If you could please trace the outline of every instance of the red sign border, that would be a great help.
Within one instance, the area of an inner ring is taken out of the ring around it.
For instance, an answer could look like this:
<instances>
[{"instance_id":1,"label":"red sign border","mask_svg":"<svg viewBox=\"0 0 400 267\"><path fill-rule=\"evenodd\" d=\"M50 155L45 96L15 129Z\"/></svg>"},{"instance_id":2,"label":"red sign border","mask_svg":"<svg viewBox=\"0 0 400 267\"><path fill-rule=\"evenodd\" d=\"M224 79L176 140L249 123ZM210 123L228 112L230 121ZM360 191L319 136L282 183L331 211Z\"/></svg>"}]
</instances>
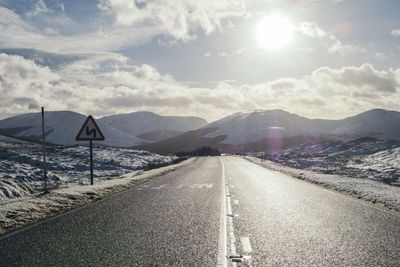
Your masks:
<instances>
[{"instance_id":1,"label":"red sign border","mask_svg":"<svg viewBox=\"0 0 400 267\"><path fill-rule=\"evenodd\" d=\"M75 139L77 141L101 141L105 140L105 138L97 124L94 119L90 114L85 121L82 127L77 135ZM98 131L101 136L102 137L96 138L79 138L79 137L83 131L84 130L84 126L88 123L89 120L92 120L94 125Z\"/></svg>"}]
</instances>

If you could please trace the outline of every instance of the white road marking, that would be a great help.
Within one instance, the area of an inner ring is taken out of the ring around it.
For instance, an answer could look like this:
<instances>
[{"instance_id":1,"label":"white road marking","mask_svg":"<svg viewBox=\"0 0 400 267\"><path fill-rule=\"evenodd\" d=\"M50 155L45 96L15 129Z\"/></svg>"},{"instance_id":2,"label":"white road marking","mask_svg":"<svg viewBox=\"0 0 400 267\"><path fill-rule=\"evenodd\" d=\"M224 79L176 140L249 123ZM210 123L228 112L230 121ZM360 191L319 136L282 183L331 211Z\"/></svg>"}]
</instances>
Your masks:
<instances>
[{"instance_id":1,"label":"white road marking","mask_svg":"<svg viewBox=\"0 0 400 267\"><path fill-rule=\"evenodd\" d=\"M234 205L238 205L239 203L239 201L238 200L234 200L233 203Z\"/></svg>"},{"instance_id":2,"label":"white road marking","mask_svg":"<svg viewBox=\"0 0 400 267\"><path fill-rule=\"evenodd\" d=\"M212 188L213 186L213 184L211 183L209 184L197 184L191 185L191 188L195 189L196 187L196 189L207 188Z\"/></svg>"},{"instance_id":3,"label":"white road marking","mask_svg":"<svg viewBox=\"0 0 400 267\"><path fill-rule=\"evenodd\" d=\"M166 186L166 184L162 185L161 185L153 187L152 189L158 190Z\"/></svg>"},{"instance_id":4,"label":"white road marking","mask_svg":"<svg viewBox=\"0 0 400 267\"><path fill-rule=\"evenodd\" d=\"M229 234L230 240L230 251L232 255L236 255L235 237L234 233L233 222L233 218L229 216L227 221ZM230 198L226 198L227 206L227 214L233 214L232 211ZM226 194L229 194L229 188L230 187L226 186ZM233 262L233 266L236 266L236 264L237 263Z\"/></svg>"},{"instance_id":5,"label":"white road marking","mask_svg":"<svg viewBox=\"0 0 400 267\"><path fill-rule=\"evenodd\" d=\"M220 157L220 159L222 166L222 172L221 199L220 220L219 232L218 251L217 266L222 266L226 267L227 265L227 233L226 220L227 222L226 213L226 203L225 194L226 196L225 189L225 168L222 160Z\"/></svg>"},{"instance_id":6,"label":"white road marking","mask_svg":"<svg viewBox=\"0 0 400 267\"><path fill-rule=\"evenodd\" d=\"M250 246L250 241L248 237L242 237L241 240L242 248L245 253L251 253L252 251L251 244Z\"/></svg>"},{"instance_id":7,"label":"white road marking","mask_svg":"<svg viewBox=\"0 0 400 267\"><path fill-rule=\"evenodd\" d=\"M136 190L142 190L149 187L151 185L145 184L142 185L136 188Z\"/></svg>"}]
</instances>

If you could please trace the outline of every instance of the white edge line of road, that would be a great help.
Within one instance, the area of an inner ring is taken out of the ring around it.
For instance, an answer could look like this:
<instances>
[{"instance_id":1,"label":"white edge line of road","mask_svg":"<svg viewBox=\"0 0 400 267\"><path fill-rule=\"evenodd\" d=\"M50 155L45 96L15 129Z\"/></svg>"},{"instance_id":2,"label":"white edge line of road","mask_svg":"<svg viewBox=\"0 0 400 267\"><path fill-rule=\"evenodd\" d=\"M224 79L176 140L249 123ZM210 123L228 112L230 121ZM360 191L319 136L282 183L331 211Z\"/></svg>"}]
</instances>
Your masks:
<instances>
[{"instance_id":1,"label":"white edge line of road","mask_svg":"<svg viewBox=\"0 0 400 267\"><path fill-rule=\"evenodd\" d=\"M224 164L222 160L222 158L220 158L221 164L222 166L221 197L220 222L219 230L218 251L217 266L227 266L227 224L226 215L225 184L225 169Z\"/></svg>"}]
</instances>

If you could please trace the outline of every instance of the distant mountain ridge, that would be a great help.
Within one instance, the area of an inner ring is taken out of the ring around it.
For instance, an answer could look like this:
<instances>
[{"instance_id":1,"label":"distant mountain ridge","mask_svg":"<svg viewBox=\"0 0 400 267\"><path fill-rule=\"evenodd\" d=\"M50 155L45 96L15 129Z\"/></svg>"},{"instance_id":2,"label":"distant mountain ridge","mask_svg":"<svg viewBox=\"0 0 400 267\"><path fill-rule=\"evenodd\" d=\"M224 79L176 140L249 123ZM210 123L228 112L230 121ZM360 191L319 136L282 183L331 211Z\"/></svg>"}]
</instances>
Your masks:
<instances>
[{"instance_id":1,"label":"distant mountain ridge","mask_svg":"<svg viewBox=\"0 0 400 267\"><path fill-rule=\"evenodd\" d=\"M98 121L120 130L121 131L130 135L136 136L144 140L151 141L158 141L181 133L200 128L207 125L207 121L201 118L197 117L161 116L147 111L138 112L108 116L100 118Z\"/></svg>"},{"instance_id":2,"label":"distant mountain ridge","mask_svg":"<svg viewBox=\"0 0 400 267\"><path fill-rule=\"evenodd\" d=\"M396 111L389 111L381 109L373 109L345 119L335 120L310 119L281 110L270 110L236 113L209 124L203 119L196 117L161 116L150 112L138 112L108 116L96 120L106 139L102 144L120 146L127 146L164 154L174 152L195 150L203 146L210 146L226 152L240 152L267 150L277 150L294 145L325 141L347 141L353 139L368 137L384 140L400 140L400 113ZM56 144L76 144L75 137L87 116L69 111L51 111L46 113L46 141ZM41 140L41 122L40 113L31 113L0 120L0 134L35 141Z\"/></svg>"},{"instance_id":3,"label":"distant mountain ridge","mask_svg":"<svg viewBox=\"0 0 400 267\"><path fill-rule=\"evenodd\" d=\"M207 124L206 120L196 117L165 117L149 112L135 112L135 113L107 116L96 120L99 127L106 138L104 142L99 142L99 144L118 146L131 146L156 141L190 130L199 128ZM45 114L45 122L46 142L55 144L70 145L82 143L75 140L77 134L86 119L85 115L69 111L47 111ZM41 113L29 113L5 119L0 121L0 134L31 141L40 141L42 132L41 125Z\"/></svg>"},{"instance_id":4,"label":"distant mountain ridge","mask_svg":"<svg viewBox=\"0 0 400 267\"><path fill-rule=\"evenodd\" d=\"M166 153L193 150L205 145L209 145L227 152L242 152L273 149L281 149L288 146L327 140L347 141L353 139L369 137L386 140L400 140L400 113L395 111L389 111L381 109L374 109L340 120L332 120L310 119L281 110L272 110L236 113L209 124L203 128L150 144L138 146L138 148L152 151L158 153Z\"/></svg>"}]
</instances>

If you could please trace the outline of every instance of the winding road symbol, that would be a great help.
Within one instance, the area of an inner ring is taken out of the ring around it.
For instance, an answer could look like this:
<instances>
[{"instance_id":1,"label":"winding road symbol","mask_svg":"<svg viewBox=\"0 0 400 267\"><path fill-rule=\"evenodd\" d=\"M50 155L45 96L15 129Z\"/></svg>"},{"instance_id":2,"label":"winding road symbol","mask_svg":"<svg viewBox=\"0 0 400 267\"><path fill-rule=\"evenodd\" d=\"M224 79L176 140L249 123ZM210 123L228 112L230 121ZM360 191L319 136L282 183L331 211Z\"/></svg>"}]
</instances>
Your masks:
<instances>
[{"instance_id":1,"label":"winding road symbol","mask_svg":"<svg viewBox=\"0 0 400 267\"><path fill-rule=\"evenodd\" d=\"M86 120L81 129L76 137L77 142L78 141L87 141L104 140L105 138L101 131L100 130L94 119L91 115L89 115Z\"/></svg>"}]
</instances>

